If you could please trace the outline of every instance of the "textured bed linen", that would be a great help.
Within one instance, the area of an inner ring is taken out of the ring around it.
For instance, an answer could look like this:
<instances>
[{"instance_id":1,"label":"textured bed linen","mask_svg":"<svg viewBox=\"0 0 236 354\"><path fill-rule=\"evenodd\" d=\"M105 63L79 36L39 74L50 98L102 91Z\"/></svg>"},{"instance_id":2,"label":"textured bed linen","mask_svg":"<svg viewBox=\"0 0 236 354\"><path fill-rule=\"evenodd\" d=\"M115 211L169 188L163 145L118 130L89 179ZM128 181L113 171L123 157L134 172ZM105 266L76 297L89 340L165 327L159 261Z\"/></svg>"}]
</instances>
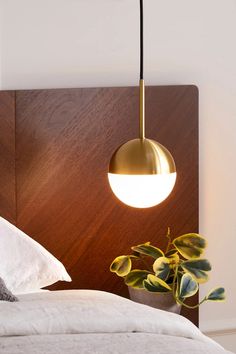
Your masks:
<instances>
[{"instance_id":1,"label":"textured bed linen","mask_svg":"<svg viewBox=\"0 0 236 354\"><path fill-rule=\"evenodd\" d=\"M109 293L87 290L77 290L72 291L61 291L23 295L19 296L19 302L15 303L0 302L0 353L7 354L36 354L40 353L51 354L65 353L69 354L106 353L155 353L159 354L170 353L197 353L214 354L227 353L220 346L206 337L189 321L181 316L154 309L131 301Z\"/></svg>"},{"instance_id":2,"label":"textured bed linen","mask_svg":"<svg viewBox=\"0 0 236 354\"><path fill-rule=\"evenodd\" d=\"M173 353L178 354L219 354L227 352L212 346L211 344L204 343L181 337L144 333L115 333L111 334L97 334L49 335L4 338L0 343L0 354L76 354L145 354L169 354Z\"/></svg>"}]
</instances>

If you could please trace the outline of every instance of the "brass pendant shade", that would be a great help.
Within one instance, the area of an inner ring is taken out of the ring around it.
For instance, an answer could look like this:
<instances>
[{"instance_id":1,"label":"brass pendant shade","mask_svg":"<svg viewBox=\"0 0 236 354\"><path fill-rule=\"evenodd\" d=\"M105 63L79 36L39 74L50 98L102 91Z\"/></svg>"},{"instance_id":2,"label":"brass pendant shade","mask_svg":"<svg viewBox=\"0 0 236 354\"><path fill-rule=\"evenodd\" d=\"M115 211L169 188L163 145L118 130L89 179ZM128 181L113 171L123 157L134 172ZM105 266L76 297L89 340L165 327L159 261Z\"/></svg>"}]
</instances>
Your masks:
<instances>
[{"instance_id":1,"label":"brass pendant shade","mask_svg":"<svg viewBox=\"0 0 236 354\"><path fill-rule=\"evenodd\" d=\"M176 172L175 163L173 158L169 151L162 145L155 141L150 139L142 139L138 138L129 141L119 147L114 153L110 161L109 169L109 173L117 174L134 175L168 174Z\"/></svg>"},{"instance_id":2,"label":"brass pendant shade","mask_svg":"<svg viewBox=\"0 0 236 354\"><path fill-rule=\"evenodd\" d=\"M110 161L109 168L108 177L111 189L118 199L127 205L138 208L146 208L155 206L165 200L171 192L175 184L176 178L176 169L174 160L170 152L162 145L154 140L145 138L145 87L143 77L143 1L140 0L140 51L141 55L140 68L140 83L139 81L140 94L139 138L131 140L121 145L113 154Z\"/></svg>"}]
</instances>

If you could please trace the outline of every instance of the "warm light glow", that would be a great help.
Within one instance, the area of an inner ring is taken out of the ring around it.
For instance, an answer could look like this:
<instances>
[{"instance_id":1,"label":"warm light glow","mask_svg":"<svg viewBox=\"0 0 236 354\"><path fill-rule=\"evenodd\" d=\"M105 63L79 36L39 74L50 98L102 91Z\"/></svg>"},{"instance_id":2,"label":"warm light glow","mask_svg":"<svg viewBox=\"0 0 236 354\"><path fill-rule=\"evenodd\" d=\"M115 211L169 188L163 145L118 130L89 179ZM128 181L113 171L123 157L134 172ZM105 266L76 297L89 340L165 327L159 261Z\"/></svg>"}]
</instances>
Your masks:
<instances>
[{"instance_id":1,"label":"warm light glow","mask_svg":"<svg viewBox=\"0 0 236 354\"><path fill-rule=\"evenodd\" d=\"M176 172L173 173L165 174L135 175L129 175L108 173L108 177L111 189L118 199L124 203L132 207L141 208L147 208L152 207L160 203L166 199L171 192L175 184L176 178Z\"/></svg>"}]
</instances>

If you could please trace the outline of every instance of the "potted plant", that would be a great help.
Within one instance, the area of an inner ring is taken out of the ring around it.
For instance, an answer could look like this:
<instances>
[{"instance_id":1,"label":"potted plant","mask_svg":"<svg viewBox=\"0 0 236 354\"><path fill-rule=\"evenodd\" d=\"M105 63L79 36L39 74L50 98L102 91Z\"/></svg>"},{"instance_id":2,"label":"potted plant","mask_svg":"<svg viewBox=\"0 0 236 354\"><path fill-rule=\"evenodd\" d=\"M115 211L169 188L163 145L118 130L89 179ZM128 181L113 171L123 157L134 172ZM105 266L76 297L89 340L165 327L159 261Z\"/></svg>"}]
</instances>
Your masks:
<instances>
[{"instance_id":1,"label":"potted plant","mask_svg":"<svg viewBox=\"0 0 236 354\"><path fill-rule=\"evenodd\" d=\"M115 258L110 267L110 271L115 273L124 279L126 285L128 286L131 299L154 307L174 312L179 313L182 305L188 308L196 308L206 301L224 301L225 297L225 290L221 287L211 290L198 304L191 306L185 301L196 294L199 288L199 284L206 282L208 279L208 274L211 269L211 265L207 259L201 258L202 253L206 247L206 239L197 233L190 233L182 235L172 240L169 227L166 237L168 241L165 251L150 244L150 242L131 247L133 252L129 255L123 255ZM134 263L137 267L133 268Z\"/></svg>"}]
</instances>

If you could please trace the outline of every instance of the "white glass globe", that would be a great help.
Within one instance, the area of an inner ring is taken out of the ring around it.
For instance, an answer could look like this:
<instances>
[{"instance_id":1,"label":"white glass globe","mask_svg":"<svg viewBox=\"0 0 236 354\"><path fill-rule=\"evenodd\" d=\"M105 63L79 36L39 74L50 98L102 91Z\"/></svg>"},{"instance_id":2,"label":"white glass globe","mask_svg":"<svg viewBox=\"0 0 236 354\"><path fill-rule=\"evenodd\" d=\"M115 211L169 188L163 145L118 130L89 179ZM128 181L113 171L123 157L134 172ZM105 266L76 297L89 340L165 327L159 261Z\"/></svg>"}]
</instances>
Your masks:
<instances>
[{"instance_id":1,"label":"white glass globe","mask_svg":"<svg viewBox=\"0 0 236 354\"><path fill-rule=\"evenodd\" d=\"M176 179L176 172L171 173L158 174L140 175L128 175L122 174L108 173L108 177L111 189L118 199L125 204L132 207L139 208L147 208L152 207L159 204L166 199L173 189Z\"/></svg>"}]
</instances>

